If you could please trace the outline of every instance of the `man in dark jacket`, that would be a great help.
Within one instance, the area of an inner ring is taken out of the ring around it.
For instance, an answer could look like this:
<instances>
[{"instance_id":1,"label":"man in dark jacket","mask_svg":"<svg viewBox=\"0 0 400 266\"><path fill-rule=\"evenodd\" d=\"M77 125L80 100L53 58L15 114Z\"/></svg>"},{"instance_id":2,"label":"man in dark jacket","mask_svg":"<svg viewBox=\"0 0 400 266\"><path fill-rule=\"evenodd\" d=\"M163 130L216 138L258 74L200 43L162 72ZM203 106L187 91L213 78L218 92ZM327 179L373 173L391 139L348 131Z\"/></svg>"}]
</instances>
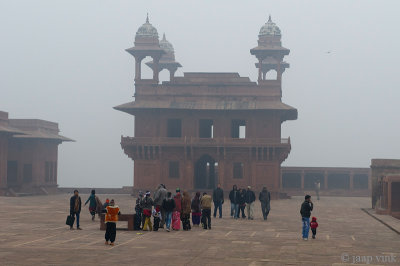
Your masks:
<instances>
[{"instance_id":1,"label":"man in dark jacket","mask_svg":"<svg viewBox=\"0 0 400 266\"><path fill-rule=\"evenodd\" d=\"M154 197L154 204L156 208L160 208L161 212L161 217L160 228L163 228L165 223L165 211L162 207L163 200L166 199L167 195L167 191L164 184L160 184L155 192Z\"/></svg>"},{"instance_id":2,"label":"man in dark jacket","mask_svg":"<svg viewBox=\"0 0 400 266\"><path fill-rule=\"evenodd\" d=\"M81 198L80 198L78 190L74 190L74 194L70 199L70 216L75 217L76 215L76 220L77 230L81 230L79 223L80 214L81 210ZM73 225L72 226L71 224L70 229L73 230Z\"/></svg>"},{"instance_id":3,"label":"man in dark jacket","mask_svg":"<svg viewBox=\"0 0 400 266\"><path fill-rule=\"evenodd\" d=\"M313 204L311 200L311 196L310 195L306 195L305 197L305 201L303 202L301 206L300 213L302 217L302 221L303 225L302 230L302 234L303 240L308 240L308 237L310 225L310 220L311 212L313 209Z\"/></svg>"},{"instance_id":4,"label":"man in dark jacket","mask_svg":"<svg viewBox=\"0 0 400 266\"><path fill-rule=\"evenodd\" d=\"M260 193L259 195L259 199L261 203L261 207L264 220L267 220L267 217L270 211L270 193L265 186L263 189Z\"/></svg>"},{"instance_id":5,"label":"man in dark jacket","mask_svg":"<svg viewBox=\"0 0 400 266\"><path fill-rule=\"evenodd\" d=\"M219 209L219 218L222 218L222 205L224 202L224 196L223 191L221 187L221 184L218 184L217 188L213 191L213 195L214 209L214 218L216 217L217 209Z\"/></svg>"},{"instance_id":6,"label":"man in dark jacket","mask_svg":"<svg viewBox=\"0 0 400 266\"><path fill-rule=\"evenodd\" d=\"M231 202L231 217L236 219L239 218L239 203L240 197L239 192L236 185L234 185L232 191L230 191L229 196L229 198Z\"/></svg>"},{"instance_id":7,"label":"man in dark jacket","mask_svg":"<svg viewBox=\"0 0 400 266\"><path fill-rule=\"evenodd\" d=\"M255 194L251 189L251 185L250 187L249 185L245 195L245 199L248 217L249 220L253 220L254 218L253 214L254 212L254 203L256 199Z\"/></svg>"}]
</instances>

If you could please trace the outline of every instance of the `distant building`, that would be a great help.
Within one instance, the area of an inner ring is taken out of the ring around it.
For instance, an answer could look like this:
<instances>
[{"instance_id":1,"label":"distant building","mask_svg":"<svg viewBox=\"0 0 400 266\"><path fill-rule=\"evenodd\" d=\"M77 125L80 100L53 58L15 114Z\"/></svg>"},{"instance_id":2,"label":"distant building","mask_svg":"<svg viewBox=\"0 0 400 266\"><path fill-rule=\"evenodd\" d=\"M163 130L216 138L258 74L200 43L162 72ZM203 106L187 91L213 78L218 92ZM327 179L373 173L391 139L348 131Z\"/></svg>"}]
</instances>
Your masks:
<instances>
[{"instance_id":1,"label":"distant building","mask_svg":"<svg viewBox=\"0 0 400 266\"><path fill-rule=\"evenodd\" d=\"M152 26L147 18L146 22L137 30L134 47L125 50L135 57L135 100L114 108L135 116L135 128L134 137L122 137L121 142L122 149L134 162L134 189L153 189L160 183L166 184L168 188L179 187L191 190L206 190L214 188L218 182L225 188L231 188L234 183L243 188L251 185L257 191L266 185L277 198L280 188L281 164L287 157L291 149L290 138L281 139L281 125L284 121L297 119L297 110L281 101L282 93L282 74L289 65L282 59L291 51L281 46L281 31L270 18L266 24L261 27L258 37L258 46L249 51L257 58L258 82L253 82L247 77L242 77L237 73L184 73L183 77L175 77L175 72L181 65L176 61L173 47L164 37L160 42L156 28ZM142 60L147 57L151 57L152 61L146 63L153 71L153 79L142 79L141 74ZM159 72L166 68L170 73L170 80L159 83ZM268 79L270 72L276 73L273 79Z\"/></svg>"},{"instance_id":2,"label":"distant building","mask_svg":"<svg viewBox=\"0 0 400 266\"><path fill-rule=\"evenodd\" d=\"M302 195L307 192L315 190L316 182L318 181L320 185L320 190L322 195L343 196L369 196L371 192L371 176L369 168L330 167L282 167L281 185L282 191L283 191L290 195Z\"/></svg>"},{"instance_id":3,"label":"distant building","mask_svg":"<svg viewBox=\"0 0 400 266\"><path fill-rule=\"evenodd\" d=\"M58 145L65 141L73 141L60 135L57 123L35 119L8 119L8 113L0 111L0 195L17 195L20 193L39 194L43 194L55 192L57 188L57 173L58 151Z\"/></svg>"}]
</instances>

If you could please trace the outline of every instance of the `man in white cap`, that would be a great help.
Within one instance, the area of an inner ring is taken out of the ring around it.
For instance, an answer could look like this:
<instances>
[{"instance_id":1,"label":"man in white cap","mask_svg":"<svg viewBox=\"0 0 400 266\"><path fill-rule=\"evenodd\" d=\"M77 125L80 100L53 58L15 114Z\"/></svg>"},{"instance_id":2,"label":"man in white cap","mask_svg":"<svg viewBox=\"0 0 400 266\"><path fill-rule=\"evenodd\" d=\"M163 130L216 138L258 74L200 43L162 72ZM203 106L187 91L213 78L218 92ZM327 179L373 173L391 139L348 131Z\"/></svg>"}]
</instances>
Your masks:
<instances>
[{"instance_id":1,"label":"man in white cap","mask_svg":"<svg viewBox=\"0 0 400 266\"><path fill-rule=\"evenodd\" d=\"M246 207L247 211L247 215L249 220L253 220L254 218L253 214L254 212L254 203L256 199L255 194L251 189L251 186L248 186L247 189L245 196Z\"/></svg>"}]
</instances>

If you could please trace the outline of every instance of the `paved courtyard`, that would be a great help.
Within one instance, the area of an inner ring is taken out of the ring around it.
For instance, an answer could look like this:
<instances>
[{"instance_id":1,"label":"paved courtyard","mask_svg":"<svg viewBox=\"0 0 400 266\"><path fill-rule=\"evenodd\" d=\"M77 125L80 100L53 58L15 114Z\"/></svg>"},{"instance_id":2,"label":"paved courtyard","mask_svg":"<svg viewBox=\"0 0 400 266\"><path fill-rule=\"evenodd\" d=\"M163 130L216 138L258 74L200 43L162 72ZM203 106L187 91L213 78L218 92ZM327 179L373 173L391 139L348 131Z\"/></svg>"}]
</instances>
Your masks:
<instances>
[{"instance_id":1,"label":"paved courtyard","mask_svg":"<svg viewBox=\"0 0 400 266\"><path fill-rule=\"evenodd\" d=\"M317 216L319 224L317 239L301 240L301 220L298 211L303 198L297 197L287 200L272 201L270 217L266 222L261 219L260 205L256 203L256 217L255 221L243 220L234 220L229 217L230 207L228 201L224 205L224 218L212 220L212 231L195 228L190 231L167 232L163 230L156 232L118 231L116 243L114 247L104 245L104 231L99 231L99 220L92 222L86 206L83 210L81 220L82 231L70 231L65 223L70 195L60 195L12 198L0 197L0 265L171 265L345 265L353 263L362 264L368 262L372 265L400 265L400 236L378 221L361 210L370 206L370 200L366 198L341 198L329 197L316 201L313 216ZM127 195L107 196L112 197L121 208L122 213L133 213L134 199ZM122 221L117 227L127 226ZM81 195L84 202L88 195ZM103 201L107 195L99 195Z\"/></svg>"}]
</instances>

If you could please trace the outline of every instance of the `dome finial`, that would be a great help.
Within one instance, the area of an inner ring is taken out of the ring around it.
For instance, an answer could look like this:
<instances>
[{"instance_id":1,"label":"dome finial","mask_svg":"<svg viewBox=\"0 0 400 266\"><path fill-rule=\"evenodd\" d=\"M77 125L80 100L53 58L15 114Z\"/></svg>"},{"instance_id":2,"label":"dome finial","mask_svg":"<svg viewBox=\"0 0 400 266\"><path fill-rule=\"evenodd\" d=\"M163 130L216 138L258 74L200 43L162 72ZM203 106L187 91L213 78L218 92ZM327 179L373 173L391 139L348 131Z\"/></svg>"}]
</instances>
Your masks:
<instances>
[{"instance_id":1,"label":"dome finial","mask_svg":"<svg viewBox=\"0 0 400 266\"><path fill-rule=\"evenodd\" d=\"M163 39L162 40L166 41L166 36L164 32L163 34Z\"/></svg>"},{"instance_id":2,"label":"dome finial","mask_svg":"<svg viewBox=\"0 0 400 266\"><path fill-rule=\"evenodd\" d=\"M147 12L146 23L149 23L149 16Z\"/></svg>"},{"instance_id":3,"label":"dome finial","mask_svg":"<svg viewBox=\"0 0 400 266\"><path fill-rule=\"evenodd\" d=\"M269 15L269 17L268 22L272 22L271 15Z\"/></svg>"}]
</instances>

